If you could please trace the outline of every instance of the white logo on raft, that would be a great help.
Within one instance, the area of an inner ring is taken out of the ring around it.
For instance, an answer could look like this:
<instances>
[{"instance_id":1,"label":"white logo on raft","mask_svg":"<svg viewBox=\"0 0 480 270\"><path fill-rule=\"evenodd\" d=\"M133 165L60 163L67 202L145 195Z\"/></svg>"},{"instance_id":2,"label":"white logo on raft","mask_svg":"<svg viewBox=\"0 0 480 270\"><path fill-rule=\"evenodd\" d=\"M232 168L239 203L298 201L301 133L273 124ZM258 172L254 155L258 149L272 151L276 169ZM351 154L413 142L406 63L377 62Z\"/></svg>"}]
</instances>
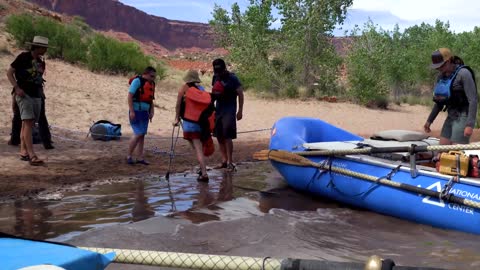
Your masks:
<instances>
[{"instance_id":1,"label":"white logo on raft","mask_svg":"<svg viewBox=\"0 0 480 270\"><path fill-rule=\"evenodd\" d=\"M480 200L480 196L478 194L465 191L457 189L452 189L449 193L457 196L469 198L476 200ZM474 209L467 206L455 204L456 203L448 203L447 205L449 209L462 212L473 215L474 213ZM421 201L424 203L440 207L445 207L446 203L442 200L437 198L432 198L428 196ZM442 186L440 182L437 182L429 186L425 189L434 190L440 193L442 190ZM419 184L418 187L422 187Z\"/></svg>"}]
</instances>

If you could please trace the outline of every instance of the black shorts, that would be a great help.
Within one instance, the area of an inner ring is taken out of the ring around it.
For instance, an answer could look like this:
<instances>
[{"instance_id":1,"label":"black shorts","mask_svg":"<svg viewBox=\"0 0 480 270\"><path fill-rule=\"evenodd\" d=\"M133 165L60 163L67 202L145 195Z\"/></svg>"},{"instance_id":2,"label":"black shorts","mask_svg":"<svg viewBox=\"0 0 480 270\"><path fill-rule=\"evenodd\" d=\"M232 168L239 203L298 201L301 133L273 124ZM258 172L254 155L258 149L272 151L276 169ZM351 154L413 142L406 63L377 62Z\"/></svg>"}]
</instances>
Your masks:
<instances>
[{"instance_id":1,"label":"black shorts","mask_svg":"<svg viewBox=\"0 0 480 270\"><path fill-rule=\"evenodd\" d=\"M215 121L215 125L213 135L219 139L236 139L237 135L236 126L236 114L226 114L224 115L216 116Z\"/></svg>"}]
</instances>

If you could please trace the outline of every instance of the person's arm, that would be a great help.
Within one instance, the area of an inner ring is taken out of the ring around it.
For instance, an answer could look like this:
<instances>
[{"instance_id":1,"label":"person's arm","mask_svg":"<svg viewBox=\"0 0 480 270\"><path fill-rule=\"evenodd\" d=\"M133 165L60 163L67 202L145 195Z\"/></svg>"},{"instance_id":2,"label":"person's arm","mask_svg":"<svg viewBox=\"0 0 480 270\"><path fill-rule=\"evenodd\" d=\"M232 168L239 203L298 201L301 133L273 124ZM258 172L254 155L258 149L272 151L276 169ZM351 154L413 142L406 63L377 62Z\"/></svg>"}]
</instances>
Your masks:
<instances>
[{"instance_id":1,"label":"person's arm","mask_svg":"<svg viewBox=\"0 0 480 270\"><path fill-rule=\"evenodd\" d=\"M178 124L180 121L180 112L182 100L184 96L187 89L188 89L186 84L184 84L179 90L177 95L177 99L175 109L175 118L173 124L174 125L178 125Z\"/></svg>"},{"instance_id":2,"label":"person's arm","mask_svg":"<svg viewBox=\"0 0 480 270\"><path fill-rule=\"evenodd\" d=\"M242 85L237 88L238 101L238 105L237 120L241 120L243 117L243 113L244 97Z\"/></svg>"},{"instance_id":3,"label":"person's arm","mask_svg":"<svg viewBox=\"0 0 480 270\"><path fill-rule=\"evenodd\" d=\"M424 130L426 133L430 133L431 131L430 127L432 123L433 123L435 119L438 115L442 108L436 103L434 103L434 105L430 114L425 124L424 125Z\"/></svg>"},{"instance_id":4,"label":"person's arm","mask_svg":"<svg viewBox=\"0 0 480 270\"><path fill-rule=\"evenodd\" d=\"M129 109L129 116L131 120L133 120L135 119L135 115L133 103L133 98L136 92L141 85L141 83L139 79L137 78L132 81L129 89L128 94L127 100Z\"/></svg>"},{"instance_id":5,"label":"person's arm","mask_svg":"<svg viewBox=\"0 0 480 270\"><path fill-rule=\"evenodd\" d=\"M150 123L153 118L154 116L154 110L155 112L154 106L155 108L153 100L150 105L149 115Z\"/></svg>"},{"instance_id":6,"label":"person's arm","mask_svg":"<svg viewBox=\"0 0 480 270\"><path fill-rule=\"evenodd\" d=\"M15 69L12 67L10 67L7 72L7 77L9 81L13 87L15 91L15 94L22 97L25 95L24 91L18 85L16 80L14 76L15 72Z\"/></svg>"},{"instance_id":7,"label":"person's arm","mask_svg":"<svg viewBox=\"0 0 480 270\"><path fill-rule=\"evenodd\" d=\"M467 119L466 126L469 127L473 128L475 126L477 113L477 109L478 99L477 90L471 72L465 69L462 69L459 73L458 75L463 76L461 77L463 84L464 90L469 104L468 111L468 115Z\"/></svg>"}]
</instances>

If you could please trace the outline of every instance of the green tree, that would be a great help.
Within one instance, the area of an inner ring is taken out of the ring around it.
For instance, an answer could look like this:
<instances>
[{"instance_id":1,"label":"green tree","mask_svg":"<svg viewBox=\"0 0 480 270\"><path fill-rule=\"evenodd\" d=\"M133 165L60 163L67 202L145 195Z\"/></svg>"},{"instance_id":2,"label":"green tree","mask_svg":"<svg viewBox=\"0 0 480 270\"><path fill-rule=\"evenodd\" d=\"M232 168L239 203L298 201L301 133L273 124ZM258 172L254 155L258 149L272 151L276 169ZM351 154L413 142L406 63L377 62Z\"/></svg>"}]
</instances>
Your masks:
<instances>
[{"instance_id":1,"label":"green tree","mask_svg":"<svg viewBox=\"0 0 480 270\"><path fill-rule=\"evenodd\" d=\"M354 30L355 41L347 58L348 79L350 86L349 92L354 99L359 101L362 105L376 105L371 102L377 103L384 100L388 97L389 89L386 78L385 66L389 53L389 37L388 32L383 31L382 29L378 30L376 26L369 20L362 31L361 35L357 34L358 28Z\"/></svg>"},{"instance_id":2,"label":"green tree","mask_svg":"<svg viewBox=\"0 0 480 270\"><path fill-rule=\"evenodd\" d=\"M224 9L216 5L213 12L213 19L210 23L213 27L215 31L216 39L218 45L222 46L230 51L228 59L235 64L237 70L244 84L248 86L267 88L271 88L271 84L269 80L269 71L268 58L272 43L271 37L273 32L270 27L274 20L271 15L272 1L268 0L251 0L250 4L244 13L242 13L238 4L234 3L231 8L230 14Z\"/></svg>"},{"instance_id":3,"label":"green tree","mask_svg":"<svg viewBox=\"0 0 480 270\"><path fill-rule=\"evenodd\" d=\"M335 82L337 71L340 61L331 42L332 32L337 24L342 24L345 18L347 9L354 1L348 0L278 0L276 6L282 16L281 22L282 22L281 32L285 45L286 49L284 53L284 58L290 63L294 64L295 76L298 84L311 88L314 83L320 84L320 91L333 92L336 88Z\"/></svg>"},{"instance_id":4,"label":"green tree","mask_svg":"<svg viewBox=\"0 0 480 270\"><path fill-rule=\"evenodd\" d=\"M233 4L230 13L216 5L213 12L213 19L210 23L213 27L218 38L218 44L223 46L230 51L230 59L236 66L241 78L247 86L251 86L261 91L267 91L286 96L293 97L298 96L298 87L307 87L310 94L319 95L326 92L335 93L336 86L335 82L338 68L340 62L330 41L331 33L337 24L342 23L345 18L346 8L351 5L352 0L251 0L249 5L243 14L237 3ZM272 8L277 8L281 16L281 28L272 30L272 25L277 19L272 16Z\"/></svg>"}]
</instances>

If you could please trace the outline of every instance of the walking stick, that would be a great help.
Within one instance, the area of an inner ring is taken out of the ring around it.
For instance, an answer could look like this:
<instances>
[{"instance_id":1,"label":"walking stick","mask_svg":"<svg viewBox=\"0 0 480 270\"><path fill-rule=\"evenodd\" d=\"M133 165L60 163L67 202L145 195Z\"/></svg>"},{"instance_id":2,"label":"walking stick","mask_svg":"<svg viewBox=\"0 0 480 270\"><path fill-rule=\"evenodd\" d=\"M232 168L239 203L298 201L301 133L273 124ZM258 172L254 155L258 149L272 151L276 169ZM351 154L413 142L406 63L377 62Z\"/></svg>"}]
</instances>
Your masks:
<instances>
[{"instance_id":1,"label":"walking stick","mask_svg":"<svg viewBox=\"0 0 480 270\"><path fill-rule=\"evenodd\" d=\"M172 161L174 157L175 152L175 148L179 135L180 128L178 125L174 125L172 131L171 142L171 146L169 154L169 164L167 172L165 177L168 182L172 163ZM174 135L175 133L175 130L178 126L176 138Z\"/></svg>"}]
</instances>

